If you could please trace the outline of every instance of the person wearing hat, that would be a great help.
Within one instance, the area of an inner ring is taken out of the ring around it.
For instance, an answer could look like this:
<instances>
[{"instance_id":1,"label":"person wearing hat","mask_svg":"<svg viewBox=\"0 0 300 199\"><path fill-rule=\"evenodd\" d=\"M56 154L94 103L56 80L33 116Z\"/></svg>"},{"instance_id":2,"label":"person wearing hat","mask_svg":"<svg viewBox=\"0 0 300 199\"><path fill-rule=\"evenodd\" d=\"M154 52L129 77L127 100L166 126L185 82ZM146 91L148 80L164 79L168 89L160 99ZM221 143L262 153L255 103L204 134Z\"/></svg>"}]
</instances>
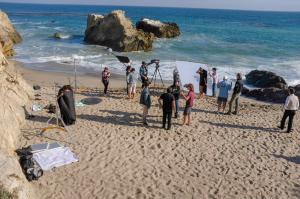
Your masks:
<instances>
[{"instance_id":1,"label":"person wearing hat","mask_svg":"<svg viewBox=\"0 0 300 199\"><path fill-rule=\"evenodd\" d=\"M186 100L186 103L183 115L184 115L183 120L183 125L190 125L192 120L191 116L192 108L194 104L195 95L194 91L194 87L192 83L183 86L188 89L188 94L186 95L182 94L184 93L179 94Z\"/></svg>"},{"instance_id":2,"label":"person wearing hat","mask_svg":"<svg viewBox=\"0 0 300 199\"><path fill-rule=\"evenodd\" d=\"M228 77L226 76L224 76L222 81L217 84L217 86L219 89L219 95L217 100L218 106L218 112L224 112L227 104L229 92L232 88L232 83L229 83L228 81Z\"/></svg>"},{"instance_id":3,"label":"person wearing hat","mask_svg":"<svg viewBox=\"0 0 300 199\"><path fill-rule=\"evenodd\" d=\"M296 114L296 112L299 108L299 100L297 96L296 97L294 88L289 88L289 95L286 100L284 107L284 114L282 118L280 126L277 127L283 130L285 126L286 119L289 118L287 132L288 133L292 132L293 122L294 117Z\"/></svg>"},{"instance_id":4,"label":"person wearing hat","mask_svg":"<svg viewBox=\"0 0 300 199\"><path fill-rule=\"evenodd\" d=\"M109 79L111 75L108 69L108 67L104 67L104 70L102 72L102 82L104 86L104 94L107 95L108 87L109 83Z\"/></svg>"},{"instance_id":5,"label":"person wearing hat","mask_svg":"<svg viewBox=\"0 0 300 199\"><path fill-rule=\"evenodd\" d=\"M142 61L142 66L141 64L140 70L139 72L143 87L142 85L143 88L145 83L147 80L148 82L148 70L147 65L145 61Z\"/></svg>"}]
</instances>

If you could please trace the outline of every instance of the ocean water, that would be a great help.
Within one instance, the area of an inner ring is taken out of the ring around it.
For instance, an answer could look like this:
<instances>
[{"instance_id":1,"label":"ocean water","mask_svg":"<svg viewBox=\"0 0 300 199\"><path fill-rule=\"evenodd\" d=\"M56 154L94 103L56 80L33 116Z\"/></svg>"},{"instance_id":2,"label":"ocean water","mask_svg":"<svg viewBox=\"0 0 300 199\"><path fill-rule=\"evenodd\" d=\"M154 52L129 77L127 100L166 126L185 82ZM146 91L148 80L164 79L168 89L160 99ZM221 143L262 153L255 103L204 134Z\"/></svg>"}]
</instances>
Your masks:
<instances>
[{"instance_id":1,"label":"ocean water","mask_svg":"<svg viewBox=\"0 0 300 199\"><path fill-rule=\"evenodd\" d=\"M78 56L75 63L84 71L98 73L104 65L109 66L114 72L124 74L124 68L115 57L108 53L104 46L86 45L83 41L87 15L93 13L105 14L117 9L125 10L127 15L134 23L144 17L165 21L176 22L180 27L182 33L180 37L172 39L157 39L154 44L153 52L142 52L118 53L129 57L133 62L134 67L138 68L142 60L161 59L161 73L165 79L171 79L176 60L181 61L191 61L206 64L212 67L217 67L221 75L225 74L233 78L236 72L246 73L254 69L263 69L273 71L287 79L290 84L300 84L300 12L268 12L200 9L170 8L140 7L108 6L55 5L19 4L0 3L1 10L7 12L11 20L24 39L22 43L15 46L16 55L13 59L26 63L35 68L42 68L48 62L61 63L72 66L74 55ZM64 39L58 40L50 38L56 31L64 34Z\"/></svg>"}]
</instances>

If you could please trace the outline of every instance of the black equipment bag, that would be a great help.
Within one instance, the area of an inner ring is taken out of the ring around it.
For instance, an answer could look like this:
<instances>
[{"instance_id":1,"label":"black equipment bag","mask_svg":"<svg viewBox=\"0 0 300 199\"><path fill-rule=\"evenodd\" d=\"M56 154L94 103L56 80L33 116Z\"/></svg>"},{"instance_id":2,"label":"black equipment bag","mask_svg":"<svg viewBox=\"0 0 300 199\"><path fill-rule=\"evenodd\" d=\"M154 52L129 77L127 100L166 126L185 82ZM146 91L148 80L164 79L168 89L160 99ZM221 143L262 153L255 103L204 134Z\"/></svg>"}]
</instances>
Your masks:
<instances>
[{"instance_id":1,"label":"black equipment bag","mask_svg":"<svg viewBox=\"0 0 300 199\"><path fill-rule=\"evenodd\" d=\"M33 155L28 147L26 148L18 149L16 152L20 158L19 161L23 171L28 181L37 180L43 175L43 171L38 164L34 161L33 156Z\"/></svg>"},{"instance_id":2,"label":"black equipment bag","mask_svg":"<svg viewBox=\"0 0 300 199\"><path fill-rule=\"evenodd\" d=\"M60 110L62 119L66 125L71 125L75 123L76 119L75 103L74 100L73 91L71 87L72 86L66 85L59 90L58 97L58 103Z\"/></svg>"}]
</instances>

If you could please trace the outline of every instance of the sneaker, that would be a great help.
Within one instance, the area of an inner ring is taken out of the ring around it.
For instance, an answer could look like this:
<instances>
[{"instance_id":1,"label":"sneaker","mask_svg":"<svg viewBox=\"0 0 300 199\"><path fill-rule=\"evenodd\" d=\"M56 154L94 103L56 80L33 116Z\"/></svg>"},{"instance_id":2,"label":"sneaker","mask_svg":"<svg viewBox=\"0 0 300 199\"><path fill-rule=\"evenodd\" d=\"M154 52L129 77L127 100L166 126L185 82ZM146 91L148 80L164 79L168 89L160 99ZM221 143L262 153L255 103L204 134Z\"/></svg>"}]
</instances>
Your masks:
<instances>
[{"instance_id":1,"label":"sneaker","mask_svg":"<svg viewBox=\"0 0 300 199\"><path fill-rule=\"evenodd\" d=\"M292 130L289 130L285 133L292 133L293 132L293 128Z\"/></svg>"},{"instance_id":2,"label":"sneaker","mask_svg":"<svg viewBox=\"0 0 300 199\"><path fill-rule=\"evenodd\" d=\"M232 115L232 113L231 112L227 112L226 115Z\"/></svg>"},{"instance_id":3,"label":"sneaker","mask_svg":"<svg viewBox=\"0 0 300 199\"><path fill-rule=\"evenodd\" d=\"M234 115L238 115L238 114L235 110L233 113Z\"/></svg>"},{"instance_id":4,"label":"sneaker","mask_svg":"<svg viewBox=\"0 0 300 199\"><path fill-rule=\"evenodd\" d=\"M147 122L143 122L143 123L145 126L149 126Z\"/></svg>"}]
</instances>

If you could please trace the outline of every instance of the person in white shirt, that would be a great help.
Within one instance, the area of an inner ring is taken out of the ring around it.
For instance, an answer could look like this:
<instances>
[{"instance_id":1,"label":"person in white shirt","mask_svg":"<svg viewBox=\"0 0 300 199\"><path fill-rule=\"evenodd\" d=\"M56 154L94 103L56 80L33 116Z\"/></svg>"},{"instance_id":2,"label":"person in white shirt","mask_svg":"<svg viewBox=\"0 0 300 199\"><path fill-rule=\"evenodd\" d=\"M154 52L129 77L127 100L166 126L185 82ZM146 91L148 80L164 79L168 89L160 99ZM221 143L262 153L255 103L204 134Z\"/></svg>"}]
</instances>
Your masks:
<instances>
[{"instance_id":1,"label":"person in white shirt","mask_svg":"<svg viewBox=\"0 0 300 199\"><path fill-rule=\"evenodd\" d=\"M289 88L289 95L286 100L284 107L284 114L282 119L281 122L280 126L277 127L280 128L282 131L285 127L285 123L287 118L289 118L288 125L287 133L288 133L292 132L293 120L297 110L299 109L299 100L297 96L295 95L295 91L293 88Z\"/></svg>"},{"instance_id":2,"label":"person in white shirt","mask_svg":"<svg viewBox=\"0 0 300 199\"><path fill-rule=\"evenodd\" d=\"M212 94L214 98L216 95L216 86L218 82L218 77L217 70L216 68L212 68L212 71L209 72L210 77L213 79L212 88Z\"/></svg>"}]
</instances>

